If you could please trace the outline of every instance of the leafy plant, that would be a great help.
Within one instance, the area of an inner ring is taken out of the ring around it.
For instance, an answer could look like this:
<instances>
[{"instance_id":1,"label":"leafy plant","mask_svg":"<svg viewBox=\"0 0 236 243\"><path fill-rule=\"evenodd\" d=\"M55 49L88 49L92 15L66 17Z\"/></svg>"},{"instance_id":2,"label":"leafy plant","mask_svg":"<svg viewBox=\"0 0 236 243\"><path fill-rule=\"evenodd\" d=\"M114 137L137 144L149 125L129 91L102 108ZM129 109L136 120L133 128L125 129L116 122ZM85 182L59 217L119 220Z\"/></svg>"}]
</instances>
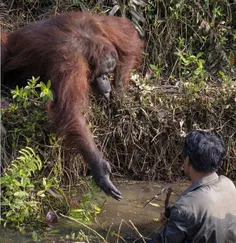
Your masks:
<instances>
[{"instance_id":1,"label":"leafy plant","mask_svg":"<svg viewBox=\"0 0 236 243\"><path fill-rule=\"evenodd\" d=\"M70 209L70 213L69 214L72 218L83 221L84 223L84 221L88 223L98 214L100 213L101 209L101 208L98 202L97 201L97 197L95 193L100 191L100 190L93 180L89 180L91 181L88 181L90 190L86 193L83 194L79 203L77 207L73 208Z\"/></svg>"},{"instance_id":2,"label":"leafy plant","mask_svg":"<svg viewBox=\"0 0 236 243\"><path fill-rule=\"evenodd\" d=\"M151 65L149 65L152 70L153 70L154 76L156 78L158 78L160 75L163 69L164 68L160 68L157 63L157 65L149 64Z\"/></svg>"},{"instance_id":3,"label":"leafy plant","mask_svg":"<svg viewBox=\"0 0 236 243\"><path fill-rule=\"evenodd\" d=\"M11 225L18 228L20 231L24 231L25 226L30 227L36 222L42 222L43 204L50 204L49 193L47 197L45 193L50 187L60 188L58 181L52 172L49 175L49 170L45 170L48 152L45 148L42 156L42 151L41 142L45 143L45 138L49 138L49 141L55 141L54 136L49 134L45 136L45 130L42 125L47 120L47 116L45 111L44 104L47 100L52 100L51 84L50 80L45 84L39 81L39 78L32 77L32 79L28 80L26 86L21 88L17 87L11 91L12 99L9 106L2 108L3 123L7 131L7 136L4 140L4 149L7 154L4 159L3 170L3 175L1 179L2 194L1 195L1 209L3 213L1 219L5 225Z\"/></svg>"},{"instance_id":4,"label":"leafy plant","mask_svg":"<svg viewBox=\"0 0 236 243\"><path fill-rule=\"evenodd\" d=\"M181 62L181 64L180 69L181 67L183 77L191 79L193 81L203 81L207 79L208 75L204 67L205 60L202 58L203 54L204 53L200 52L196 55L182 51L178 49L176 53L175 53L179 58Z\"/></svg>"},{"instance_id":5,"label":"leafy plant","mask_svg":"<svg viewBox=\"0 0 236 243\"><path fill-rule=\"evenodd\" d=\"M19 88L18 86L13 90L11 92L13 100L8 107L2 109L2 114L3 122L6 127L8 135L8 142L12 148L22 148L29 144L33 140L40 142L43 138L44 132L44 126L42 126L48 119L45 108L45 102L49 100L53 100L52 90L50 90L51 86L51 82L50 80L45 84L39 81L39 77L32 77L32 79L28 80L26 86ZM20 143L24 146L19 147Z\"/></svg>"},{"instance_id":6,"label":"leafy plant","mask_svg":"<svg viewBox=\"0 0 236 243\"><path fill-rule=\"evenodd\" d=\"M43 165L41 160L39 156L35 153L35 150L29 147L24 148L19 151L19 155L5 171L1 179L0 184L2 189L1 198L1 204L2 214L0 219L4 222L4 226L7 224L17 227L20 231L24 231L25 225L32 225L35 220L40 221L42 213L41 202L45 196L46 190L51 187L54 179L47 180L46 178L40 179L35 179L36 174L41 171Z\"/></svg>"},{"instance_id":7,"label":"leafy plant","mask_svg":"<svg viewBox=\"0 0 236 243\"><path fill-rule=\"evenodd\" d=\"M32 79L29 79L26 86L19 89L18 84L15 89L16 90L12 90L11 92L13 96L13 100L14 98L17 102L21 104L22 103L24 107L29 106L29 102L34 100L34 102L36 102L40 100L40 102L43 100L44 102L48 100L53 100L53 97L51 89L50 91L51 85L51 81L49 80L46 85L42 82L41 82L38 84L40 77L34 78L36 77L32 77ZM40 88L41 90L40 95L36 88ZM42 98L44 98L43 99L39 99Z\"/></svg>"}]
</instances>

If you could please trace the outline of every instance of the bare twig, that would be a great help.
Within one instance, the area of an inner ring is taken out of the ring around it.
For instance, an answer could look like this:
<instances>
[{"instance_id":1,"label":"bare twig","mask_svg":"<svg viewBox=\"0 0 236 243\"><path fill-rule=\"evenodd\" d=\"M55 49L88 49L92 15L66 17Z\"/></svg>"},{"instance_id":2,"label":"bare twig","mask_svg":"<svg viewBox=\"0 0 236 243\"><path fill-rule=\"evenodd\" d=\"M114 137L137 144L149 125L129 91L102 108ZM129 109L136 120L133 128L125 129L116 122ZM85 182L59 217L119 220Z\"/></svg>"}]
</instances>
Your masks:
<instances>
[{"instance_id":1,"label":"bare twig","mask_svg":"<svg viewBox=\"0 0 236 243\"><path fill-rule=\"evenodd\" d=\"M170 192L170 187L166 187L164 188L159 192L145 204L143 207L144 208L154 200L164 193L168 192L166 193L168 193L169 190Z\"/></svg>"}]
</instances>

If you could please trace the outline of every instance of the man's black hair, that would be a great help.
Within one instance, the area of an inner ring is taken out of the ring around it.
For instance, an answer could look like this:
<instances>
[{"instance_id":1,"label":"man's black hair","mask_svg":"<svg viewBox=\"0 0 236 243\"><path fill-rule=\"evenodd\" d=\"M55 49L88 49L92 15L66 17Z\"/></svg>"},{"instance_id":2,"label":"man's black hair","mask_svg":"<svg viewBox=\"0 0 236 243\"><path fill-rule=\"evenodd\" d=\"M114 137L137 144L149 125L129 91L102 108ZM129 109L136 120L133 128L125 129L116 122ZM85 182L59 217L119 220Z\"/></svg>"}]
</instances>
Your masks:
<instances>
[{"instance_id":1,"label":"man's black hair","mask_svg":"<svg viewBox=\"0 0 236 243\"><path fill-rule=\"evenodd\" d=\"M201 172L207 172L205 173L217 171L221 165L224 158L226 154L226 151L224 143L218 136L208 133L208 132L196 130L196 131L191 132L186 136L183 148L183 155L185 159L188 155L192 166L196 171Z\"/></svg>"}]
</instances>

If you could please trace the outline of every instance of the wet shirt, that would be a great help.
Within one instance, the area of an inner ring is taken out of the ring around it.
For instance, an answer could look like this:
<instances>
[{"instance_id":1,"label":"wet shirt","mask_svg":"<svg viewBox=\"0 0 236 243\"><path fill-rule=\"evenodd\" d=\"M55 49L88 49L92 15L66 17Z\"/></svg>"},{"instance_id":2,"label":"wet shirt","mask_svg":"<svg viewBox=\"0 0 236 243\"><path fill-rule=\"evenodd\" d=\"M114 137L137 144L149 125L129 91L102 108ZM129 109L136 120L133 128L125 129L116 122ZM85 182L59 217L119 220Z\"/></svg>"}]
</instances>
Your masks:
<instances>
[{"instance_id":1,"label":"wet shirt","mask_svg":"<svg viewBox=\"0 0 236 243\"><path fill-rule=\"evenodd\" d=\"M192 184L179 198L171 209L170 216L168 221L164 229L158 237L157 242L174 243L236 243L236 190L235 186L231 180L224 176L219 176L215 173L202 178L198 181Z\"/></svg>"}]
</instances>

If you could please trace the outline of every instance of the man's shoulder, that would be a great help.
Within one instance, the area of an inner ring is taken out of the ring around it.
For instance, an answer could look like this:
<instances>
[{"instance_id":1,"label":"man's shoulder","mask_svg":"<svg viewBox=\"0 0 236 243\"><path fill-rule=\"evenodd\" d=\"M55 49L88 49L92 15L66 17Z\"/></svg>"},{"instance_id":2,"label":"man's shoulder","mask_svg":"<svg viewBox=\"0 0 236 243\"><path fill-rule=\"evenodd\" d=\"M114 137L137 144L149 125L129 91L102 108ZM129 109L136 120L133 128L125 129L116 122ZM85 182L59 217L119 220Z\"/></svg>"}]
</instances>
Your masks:
<instances>
[{"instance_id":1,"label":"man's shoulder","mask_svg":"<svg viewBox=\"0 0 236 243\"><path fill-rule=\"evenodd\" d=\"M176 201L174 206L175 206L176 209L180 211L190 211L187 209L192 208L192 205L196 205L196 204L201 193L200 193L196 191L192 191L188 193L184 195L183 195Z\"/></svg>"},{"instance_id":2,"label":"man's shoulder","mask_svg":"<svg viewBox=\"0 0 236 243\"><path fill-rule=\"evenodd\" d=\"M217 182L200 186L194 190L190 191L187 193L183 195L176 201L175 206L176 209L187 213L192 211L199 210L203 211L201 210L207 209L211 207L212 203L223 200L225 199L220 196L223 192L225 197L229 199L236 202L236 189L234 184L228 177L221 175L220 177L219 175Z\"/></svg>"},{"instance_id":3,"label":"man's shoulder","mask_svg":"<svg viewBox=\"0 0 236 243\"><path fill-rule=\"evenodd\" d=\"M227 177L223 175L220 175L219 178L219 182L223 184L225 184L225 186L230 186L230 189L236 189L235 186L235 185L232 180L231 180Z\"/></svg>"}]
</instances>

